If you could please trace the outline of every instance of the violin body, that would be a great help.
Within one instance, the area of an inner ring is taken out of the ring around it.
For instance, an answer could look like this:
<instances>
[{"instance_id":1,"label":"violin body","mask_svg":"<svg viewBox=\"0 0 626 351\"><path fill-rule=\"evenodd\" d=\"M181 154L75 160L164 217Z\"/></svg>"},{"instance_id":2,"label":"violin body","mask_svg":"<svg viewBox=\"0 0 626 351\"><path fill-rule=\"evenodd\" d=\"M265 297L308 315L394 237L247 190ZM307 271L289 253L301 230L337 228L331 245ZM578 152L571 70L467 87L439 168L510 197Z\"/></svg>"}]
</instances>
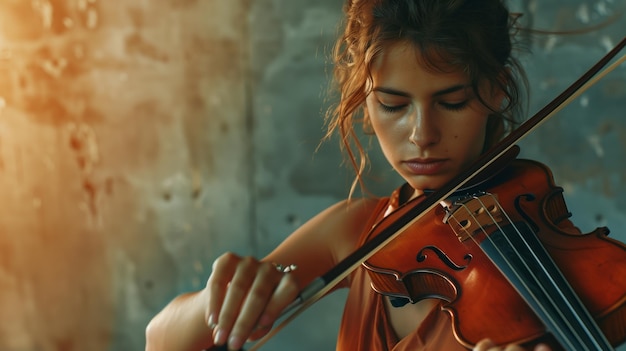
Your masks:
<instances>
[{"instance_id":1,"label":"violin body","mask_svg":"<svg viewBox=\"0 0 626 351\"><path fill-rule=\"evenodd\" d=\"M488 205L484 208L466 210L474 213L467 216L461 215L462 220L451 221L449 212L442 205L428 212L391 242L363 263L371 277L373 289L385 295L406 298L413 302L428 298L443 299L442 308L450 314L454 335L461 344L470 348L483 338L490 337L498 346L513 343L529 345L547 341L555 349L561 348L547 330L544 324L481 248L481 244L491 235L501 229L499 223L521 223L529 229L522 235L535 235L612 345L620 345L626 338L626 245L608 237L608 228L600 228L583 235L569 220L570 215L562 195L563 189L555 186L551 172L547 167L535 161L516 159L490 180L480 185L480 190L494 195L505 214ZM376 237L380 223L396 220L418 198L393 211L371 230L369 238Z\"/></svg>"}]
</instances>

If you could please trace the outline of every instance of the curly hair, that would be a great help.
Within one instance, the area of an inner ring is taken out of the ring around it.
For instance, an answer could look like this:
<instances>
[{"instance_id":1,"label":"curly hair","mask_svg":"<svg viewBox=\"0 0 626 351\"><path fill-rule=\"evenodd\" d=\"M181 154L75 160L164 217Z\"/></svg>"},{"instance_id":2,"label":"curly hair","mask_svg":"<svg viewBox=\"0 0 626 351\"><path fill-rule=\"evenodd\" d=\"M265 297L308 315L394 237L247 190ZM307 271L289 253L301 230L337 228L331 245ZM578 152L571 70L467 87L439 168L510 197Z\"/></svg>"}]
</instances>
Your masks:
<instances>
[{"instance_id":1,"label":"curly hair","mask_svg":"<svg viewBox=\"0 0 626 351\"><path fill-rule=\"evenodd\" d=\"M468 76L471 87L481 103L489 108L491 112L488 120L485 150L505 136L519 121L521 114L521 98L527 85L526 77L518 60L511 55L516 31L516 16L511 14L501 0L347 0L344 5L345 21L343 33L336 41L332 55L335 88L340 100L327 111L326 120L328 128L325 139L330 138L335 132L339 133L341 148L346 154L357 174L350 191L352 196L357 184L363 185L362 177L368 162L368 157L357 136L354 125L367 123L368 116L363 104L371 89L371 68L374 61L388 45L401 41L412 44L420 53L424 62L430 69L443 71L443 64L463 70ZM496 107L488 106L480 95L479 86L486 82L491 87L501 90L505 96L503 105Z\"/></svg>"}]
</instances>

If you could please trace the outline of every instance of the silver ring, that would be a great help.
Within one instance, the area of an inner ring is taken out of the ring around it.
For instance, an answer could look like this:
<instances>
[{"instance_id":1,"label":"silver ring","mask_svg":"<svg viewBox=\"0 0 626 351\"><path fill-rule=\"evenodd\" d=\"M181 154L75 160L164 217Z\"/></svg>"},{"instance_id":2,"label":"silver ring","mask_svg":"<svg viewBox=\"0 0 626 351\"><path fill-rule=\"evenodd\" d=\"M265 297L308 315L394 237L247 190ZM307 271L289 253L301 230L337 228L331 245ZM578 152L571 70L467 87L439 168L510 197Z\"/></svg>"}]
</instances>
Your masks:
<instances>
[{"instance_id":1,"label":"silver ring","mask_svg":"<svg viewBox=\"0 0 626 351\"><path fill-rule=\"evenodd\" d=\"M282 273L288 273L293 271L297 269L297 265L293 264L288 265L284 265L276 263L272 263L277 271L281 272Z\"/></svg>"}]
</instances>

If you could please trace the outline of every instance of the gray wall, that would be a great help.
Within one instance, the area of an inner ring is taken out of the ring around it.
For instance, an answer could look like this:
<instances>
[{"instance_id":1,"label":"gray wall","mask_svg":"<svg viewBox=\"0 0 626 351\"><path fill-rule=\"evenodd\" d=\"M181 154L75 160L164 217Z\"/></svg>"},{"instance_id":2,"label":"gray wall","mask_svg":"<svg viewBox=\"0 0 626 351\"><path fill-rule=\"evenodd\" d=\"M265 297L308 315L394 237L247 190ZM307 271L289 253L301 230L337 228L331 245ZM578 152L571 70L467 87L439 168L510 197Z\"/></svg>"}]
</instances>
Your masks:
<instances>
[{"instance_id":1,"label":"gray wall","mask_svg":"<svg viewBox=\"0 0 626 351\"><path fill-rule=\"evenodd\" d=\"M0 224L0 347L8 351L61 350L142 350L144 326L175 294L203 287L213 259L226 250L262 256L311 215L346 196L352 175L343 164L335 140L316 148L323 133L322 113L329 102L324 97L330 70L327 57L340 15L340 0L307 1L299 0L216 1L203 0L133 1L68 0L30 1L4 0L0 4L0 195L4 204ZM563 186L576 223L586 232L602 224L612 228L614 237L626 240L626 145L626 66L621 66L521 143L524 156L549 163L559 184ZM581 35L537 36L528 42L534 54L522 56L532 86L531 114L568 86L626 34L626 19L621 17L610 25ZM625 1L517 1L511 2L512 7L525 13L523 21L539 29L569 31L607 21ZM341 292L311 308L273 339L265 349L332 350L345 293ZM399 182L376 153L369 183L374 192L383 196Z\"/></svg>"}]
</instances>

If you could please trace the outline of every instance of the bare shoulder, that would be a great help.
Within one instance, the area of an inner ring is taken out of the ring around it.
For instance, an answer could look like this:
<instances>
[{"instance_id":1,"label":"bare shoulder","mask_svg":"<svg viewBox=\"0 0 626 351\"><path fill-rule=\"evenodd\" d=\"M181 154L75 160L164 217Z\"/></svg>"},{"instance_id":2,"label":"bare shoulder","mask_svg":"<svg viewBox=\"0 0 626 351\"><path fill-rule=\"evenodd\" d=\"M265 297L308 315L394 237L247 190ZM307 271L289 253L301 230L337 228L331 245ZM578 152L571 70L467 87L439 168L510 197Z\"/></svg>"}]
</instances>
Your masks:
<instances>
[{"instance_id":1,"label":"bare shoulder","mask_svg":"<svg viewBox=\"0 0 626 351\"><path fill-rule=\"evenodd\" d=\"M341 201L329 207L312 218L294 233L295 236L304 236L309 237L314 236L319 240L326 243L332 243L332 250L336 260L339 260L349 254L355 249L360 236L366 228L365 227L370 221L381 199L371 198L358 198Z\"/></svg>"},{"instance_id":2,"label":"bare shoulder","mask_svg":"<svg viewBox=\"0 0 626 351\"><path fill-rule=\"evenodd\" d=\"M372 198L358 198L349 200L344 200L330 206L309 220L290 235L273 251L264 259L276 262L288 262L296 264L300 267L294 274L300 282L305 283L325 272L351 253L357 248L358 241L378 206L380 199Z\"/></svg>"},{"instance_id":3,"label":"bare shoulder","mask_svg":"<svg viewBox=\"0 0 626 351\"><path fill-rule=\"evenodd\" d=\"M323 230L327 230L337 233L334 235L341 235L356 236L360 235L366 224L370 219L379 203L379 199L367 198L358 198L341 201L329 207L310 220L305 226L311 226L318 229L315 231Z\"/></svg>"},{"instance_id":4,"label":"bare shoulder","mask_svg":"<svg viewBox=\"0 0 626 351\"><path fill-rule=\"evenodd\" d=\"M371 222L372 216L376 215L376 209L381 199L363 198L358 199L344 200L329 209L329 217L333 219L328 221L335 229L337 233L343 240L338 241L336 247L336 254L339 258L343 258L354 251L363 232L369 229L365 227Z\"/></svg>"},{"instance_id":5,"label":"bare shoulder","mask_svg":"<svg viewBox=\"0 0 626 351\"><path fill-rule=\"evenodd\" d=\"M360 198L356 199L345 200L337 204L337 215L343 219L348 227L352 229L350 233L358 237L366 228L364 226L371 222L373 216L379 215L376 210L380 203L381 199L379 198Z\"/></svg>"}]
</instances>

